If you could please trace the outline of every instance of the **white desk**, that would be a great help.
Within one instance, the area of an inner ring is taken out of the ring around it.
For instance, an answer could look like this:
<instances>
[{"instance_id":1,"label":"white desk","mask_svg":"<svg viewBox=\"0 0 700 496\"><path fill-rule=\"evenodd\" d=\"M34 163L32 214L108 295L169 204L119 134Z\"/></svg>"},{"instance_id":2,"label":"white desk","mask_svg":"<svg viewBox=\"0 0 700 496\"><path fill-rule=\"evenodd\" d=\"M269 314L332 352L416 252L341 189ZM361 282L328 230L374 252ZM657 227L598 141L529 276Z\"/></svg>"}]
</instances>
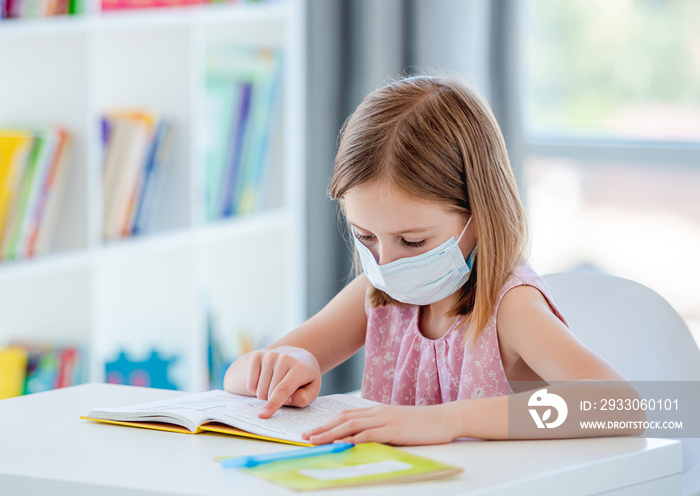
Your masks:
<instances>
[{"instance_id":1,"label":"white desk","mask_svg":"<svg viewBox=\"0 0 700 496\"><path fill-rule=\"evenodd\" d=\"M212 459L216 456L254 454L295 448L290 446L215 434L190 435L106 425L78 419L92 408L132 404L176 396L179 392L100 384L90 384L0 401L0 492L1 496L42 494L79 496L184 494L191 495L278 495L295 493L233 470L224 470ZM593 439L538 441L462 441L440 446L414 447L405 450L463 467L465 472L453 479L405 485L381 486L309 493L315 496L364 496L423 495L437 492L442 496L470 494L487 495L578 495L602 493L620 495L657 494L680 494L681 446L677 441L639 438L599 438Z\"/></svg>"}]
</instances>

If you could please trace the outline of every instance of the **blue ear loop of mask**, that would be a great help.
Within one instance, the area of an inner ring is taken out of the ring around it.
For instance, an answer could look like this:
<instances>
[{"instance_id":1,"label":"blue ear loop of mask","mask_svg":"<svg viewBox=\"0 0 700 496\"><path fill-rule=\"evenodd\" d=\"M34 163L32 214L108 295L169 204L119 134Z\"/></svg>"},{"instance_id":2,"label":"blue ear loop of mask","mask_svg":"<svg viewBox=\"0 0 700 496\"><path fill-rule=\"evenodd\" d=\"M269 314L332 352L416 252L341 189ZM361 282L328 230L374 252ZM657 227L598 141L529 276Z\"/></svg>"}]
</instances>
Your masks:
<instances>
[{"instance_id":1,"label":"blue ear loop of mask","mask_svg":"<svg viewBox=\"0 0 700 496\"><path fill-rule=\"evenodd\" d=\"M365 274L375 288L385 292L394 299L407 304L426 305L439 301L451 295L464 285L469 278L476 253L476 246L466 261L459 247L459 243L474 216L470 217L458 239L453 236L441 245L425 253L412 257L404 258L379 266L370 250L354 236L355 242Z\"/></svg>"}]
</instances>

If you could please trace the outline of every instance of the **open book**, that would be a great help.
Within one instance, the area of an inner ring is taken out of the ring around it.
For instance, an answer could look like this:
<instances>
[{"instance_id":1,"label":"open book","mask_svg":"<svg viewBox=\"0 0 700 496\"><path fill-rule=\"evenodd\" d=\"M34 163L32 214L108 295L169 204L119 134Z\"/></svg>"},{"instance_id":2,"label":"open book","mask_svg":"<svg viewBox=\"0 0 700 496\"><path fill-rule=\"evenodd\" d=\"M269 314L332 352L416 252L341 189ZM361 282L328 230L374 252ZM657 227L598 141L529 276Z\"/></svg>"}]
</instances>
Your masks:
<instances>
[{"instance_id":1,"label":"open book","mask_svg":"<svg viewBox=\"0 0 700 496\"><path fill-rule=\"evenodd\" d=\"M215 390L202 393L181 396L170 399L122 407L93 409L82 419L121 425L195 434L204 431L208 431L304 446L312 446L301 437L301 433L325 423L343 410L373 406L376 402L349 395L331 395L319 397L311 404L302 408L284 406L268 419L259 419L258 414L266 402L253 397L238 395L219 390Z\"/></svg>"}]
</instances>

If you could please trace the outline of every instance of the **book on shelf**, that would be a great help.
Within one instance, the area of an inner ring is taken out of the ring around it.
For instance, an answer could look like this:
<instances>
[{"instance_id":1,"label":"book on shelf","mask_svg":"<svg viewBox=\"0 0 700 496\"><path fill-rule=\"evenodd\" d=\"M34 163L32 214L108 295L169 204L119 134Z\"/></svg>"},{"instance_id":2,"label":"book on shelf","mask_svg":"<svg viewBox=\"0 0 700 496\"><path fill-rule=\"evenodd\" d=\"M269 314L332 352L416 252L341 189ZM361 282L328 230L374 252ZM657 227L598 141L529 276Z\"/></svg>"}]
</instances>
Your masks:
<instances>
[{"instance_id":1,"label":"book on shelf","mask_svg":"<svg viewBox=\"0 0 700 496\"><path fill-rule=\"evenodd\" d=\"M261 0L101 0L101 11L108 11L159 8L178 7L209 4L232 3L261 3Z\"/></svg>"},{"instance_id":2,"label":"book on shelf","mask_svg":"<svg viewBox=\"0 0 700 496\"><path fill-rule=\"evenodd\" d=\"M154 217L158 199L161 195L163 184L162 172L171 159L173 144L173 134L172 124L162 119L158 123L155 134L143 172L140 177L137 193L134 199L138 198L130 219L133 235L148 229L148 220Z\"/></svg>"},{"instance_id":3,"label":"book on shelf","mask_svg":"<svg viewBox=\"0 0 700 496\"><path fill-rule=\"evenodd\" d=\"M243 396L219 390L175 397L170 399L128 406L93 409L81 418L106 423L184 433L196 434L202 432L213 432L303 446L312 446L309 442L300 436L303 432L328 421L343 410L373 406L376 402L349 395L331 395L319 397L308 406L301 408L282 406L270 419L262 419L257 416L266 402L253 397Z\"/></svg>"},{"instance_id":4,"label":"book on shelf","mask_svg":"<svg viewBox=\"0 0 700 496\"><path fill-rule=\"evenodd\" d=\"M7 260L25 258L48 251L54 227L57 221L65 187L64 178L66 174L70 137L66 130L58 126L45 125L24 129L17 127L8 127L0 129L0 257Z\"/></svg>"},{"instance_id":5,"label":"book on shelf","mask_svg":"<svg viewBox=\"0 0 700 496\"><path fill-rule=\"evenodd\" d=\"M86 0L0 0L0 21L7 19L36 18L70 15L80 15L86 12ZM101 0L100 5L102 12L109 12L125 10L181 7L199 5L229 3L263 3L263 0ZM271 0L267 0L268 4Z\"/></svg>"},{"instance_id":6,"label":"book on shelf","mask_svg":"<svg viewBox=\"0 0 700 496\"><path fill-rule=\"evenodd\" d=\"M24 171L24 167L32 144L33 139L32 134L26 131L14 130L6 130L0 130L0 240L2 240L2 234L5 230L5 226L7 223L8 214L11 209L13 200L20 181Z\"/></svg>"},{"instance_id":7,"label":"book on shelf","mask_svg":"<svg viewBox=\"0 0 700 496\"><path fill-rule=\"evenodd\" d=\"M0 399L4 399L17 396L22 395L24 390L24 383L26 374L27 362L27 353L23 349L16 347L8 347L0 350Z\"/></svg>"},{"instance_id":8,"label":"book on shelf","mask_svg":"<svg viewBox=\"0 0 700 496\"><path fill-rule=\"evenodd\" d=\"M124 110L107 113L102 120L102 141L104 149L103 170L103 236L106 240L128 237L148 229L156 208L163 179L162 175L172 157L172 124L155 113L143 110Z\"/></svg>"},{"instance_id":9,"label":"book on shelf","mask_svg":"<svg viewBox=\"0 0 700 496\"><path fill-rule=\"evenodd\" d=\"M268 48L237 46L223 44L214 46L207 52L206 63L204 143L206 150L206 172L205 177L206 215L209 220L257 211L263 205L266 177L269 167L270 149L273 145L281 107L282 56L279 50Z\"/></svg>"},{"instance_id":10,"label":"book on shelf","mask_svg":"<svg viewBox=\"0 0 700 496\"><path fill-rule=\"evenodd\" d=\"M75 15L85 13L85 4L84 0L0 0L0 19L7 18L38 18L67 15Z\"/></svg>"},{"instance_id":11,"label":"book on shelf","mask_svg":"<svg viewBox=\"0 0 700 496\"><path fill-rule=\"evenodd\" d=\"M120 10L141 9L172 7L176 7L205 4L210 2L207 0L102 0L101 4L102 8L102 11L113 11Z\"/></svg>"},{"instance_id":12,"label":"book on shelf","mask_svg":"<svg viewBox=\"0 0 700 496\"><path fill-rule=\"evenodd\" d=\"M27 394L45 391L77 384L84 383L85 368L84 357L79 347L70 345L60 346L47 343L17 343L0 350L0 399Z\"/></svg>"}]
</instances>

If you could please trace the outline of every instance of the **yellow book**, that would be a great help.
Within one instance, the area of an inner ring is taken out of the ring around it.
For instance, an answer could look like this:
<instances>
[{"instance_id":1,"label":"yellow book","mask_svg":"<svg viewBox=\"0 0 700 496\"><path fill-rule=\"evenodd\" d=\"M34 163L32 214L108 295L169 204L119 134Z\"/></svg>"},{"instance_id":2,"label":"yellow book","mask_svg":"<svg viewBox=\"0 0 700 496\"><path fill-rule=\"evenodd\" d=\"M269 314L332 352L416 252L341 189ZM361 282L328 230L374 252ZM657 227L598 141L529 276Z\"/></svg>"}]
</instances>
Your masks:
<instances>
[{"instance_id":1,"label":"yellow book","mask_svg":"<svg viewBox=\"0 0 700 496\"><path fill-rule=\"evenodd\" d=\"M27 362L27 352L22 349L14 347L11 347L0 350L0 399L4 399L21 395L23 391Z\"/></svg>"},{"instance_id":2,"label":"yellow book","mask_svg":"<svg viewBox=\"0 0 700 496\"><path fill-rule=\"evenodd\" d=\"M0 130L0 243L3 239L10 209L17 192L18 185L23 175L26 162L33 140L33 135L29 132L14 130Z\"/></svg>"},{"instance_id":3,"label":"yellow book","mask_svg":"<svg viewBox=\"0 0 700 496\"><path fill-rule=\"evenodd\" d=\"M213 390L154 402L120 407L96 409L81 418L105 423L175 432L196 434L202 432L213 432L303 446L313 446L300 436L303 432L326 422L343 410L373 406L375 402L349 395L331 395L319 397L311 404L303 408L288 407L284 406L268 419L259 419L258 414L266 402L256 398L238 395L219 390Z\"/></svg>"}]
</instances>

